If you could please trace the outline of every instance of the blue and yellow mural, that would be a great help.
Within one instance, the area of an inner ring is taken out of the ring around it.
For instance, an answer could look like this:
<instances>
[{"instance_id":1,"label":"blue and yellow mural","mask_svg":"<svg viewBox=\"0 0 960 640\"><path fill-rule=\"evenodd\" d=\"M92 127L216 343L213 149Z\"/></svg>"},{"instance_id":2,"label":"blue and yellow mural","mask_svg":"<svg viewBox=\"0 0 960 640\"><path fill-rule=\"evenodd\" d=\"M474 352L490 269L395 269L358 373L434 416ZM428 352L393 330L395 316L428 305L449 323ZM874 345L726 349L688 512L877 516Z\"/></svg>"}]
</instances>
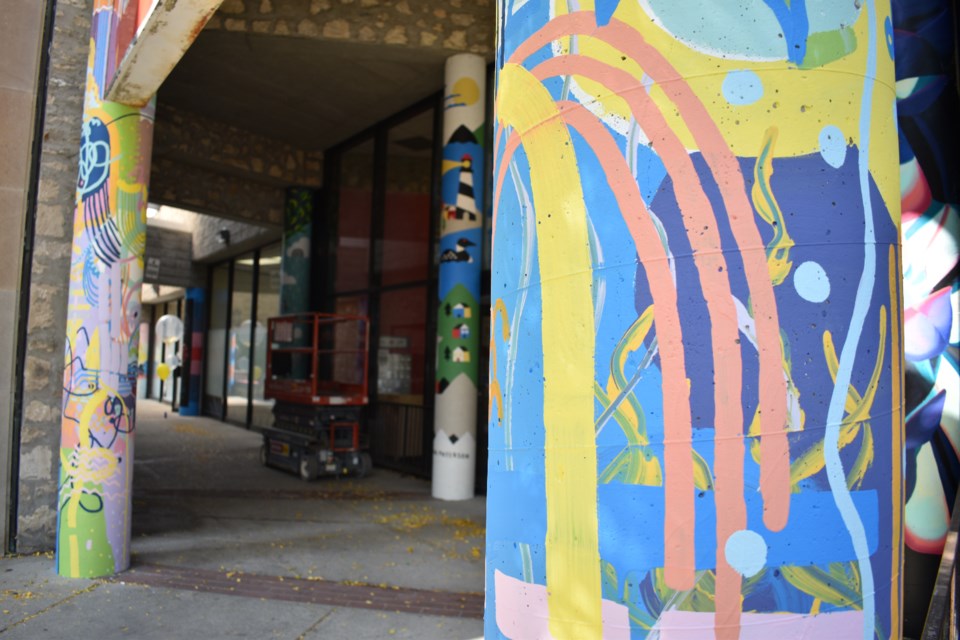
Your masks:
<instances>
[{"instance_id":1,"label":"blue and yellow mural","mask_svg":"<svg viewBox=\"0 0 960 640\"><path fill-rule=\"evenodd\" d=\"M495 109L486 638L899 638L902 525L903 377L899 231L900 215L891 5L881 0L841 3L772 0L712 3L708 17L692 4L666 0L598 0L535 2L500 0Z\"/></svg>"}]
</instances>

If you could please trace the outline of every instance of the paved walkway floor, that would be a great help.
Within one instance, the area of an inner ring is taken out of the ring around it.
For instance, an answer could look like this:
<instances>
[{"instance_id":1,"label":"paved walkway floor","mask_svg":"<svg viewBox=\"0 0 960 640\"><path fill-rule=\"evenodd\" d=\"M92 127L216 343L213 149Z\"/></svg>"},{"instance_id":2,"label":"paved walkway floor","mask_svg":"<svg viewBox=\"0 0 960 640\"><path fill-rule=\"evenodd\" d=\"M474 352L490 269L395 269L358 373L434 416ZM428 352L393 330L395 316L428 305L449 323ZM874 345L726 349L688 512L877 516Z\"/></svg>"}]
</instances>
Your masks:
<instances>
[{"instance_id":1,"label":"paved walkway floor","mask_svg":"<svg viewBox=\"0 0 960 640\"><path fill-rule=\"evenodd\" d=\"M484 515L484 499L453 503L432 500L428 482L379 469L365 479L332 478L306 483L291 474L262 467L258 461L260 434L208 419L180 417L156 402L140 401L137 425L131 570L107 580L69 580L55 576L52 553L0 559L0 638L140 638L239 638L330 639L403 638L466 640L482 636Z\"/></svg>"}]
</instances>

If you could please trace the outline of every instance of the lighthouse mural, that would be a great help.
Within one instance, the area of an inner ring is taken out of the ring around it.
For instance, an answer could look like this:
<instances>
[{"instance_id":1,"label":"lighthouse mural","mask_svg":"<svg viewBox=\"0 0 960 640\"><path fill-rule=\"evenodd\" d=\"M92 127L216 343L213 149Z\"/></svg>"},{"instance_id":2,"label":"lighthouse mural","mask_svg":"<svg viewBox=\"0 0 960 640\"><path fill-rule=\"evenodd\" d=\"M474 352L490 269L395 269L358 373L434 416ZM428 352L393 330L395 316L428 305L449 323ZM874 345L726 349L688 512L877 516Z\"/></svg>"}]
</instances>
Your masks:
<instances>
[{"instance_id":1,"label":"lighthouse mural","mask_svg":"<svg viewBox=\"0 0 960 640\"><path fill-rule=\"evenodd\" d=\"M473 498L476 457L476 427L479 333L479 303L482 262L482 196L485 61L472 53L452 56L446 63L446 77L442 172L442 207L440 221L438 341L433 456L433 496L442 499L456 500Z\"/></svg>"}]
</instances>

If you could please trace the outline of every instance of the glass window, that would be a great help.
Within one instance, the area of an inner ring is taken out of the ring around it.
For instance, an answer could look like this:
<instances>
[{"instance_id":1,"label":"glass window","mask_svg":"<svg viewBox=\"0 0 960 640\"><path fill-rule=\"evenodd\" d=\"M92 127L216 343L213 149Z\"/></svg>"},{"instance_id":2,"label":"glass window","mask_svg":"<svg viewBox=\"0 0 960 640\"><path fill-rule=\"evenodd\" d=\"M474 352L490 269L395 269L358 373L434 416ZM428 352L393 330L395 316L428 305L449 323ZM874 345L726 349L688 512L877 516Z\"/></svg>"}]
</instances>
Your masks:
<instances>
[{"instance_id":1,"label":"glass window","mask_svg":"<svg viewBox=\"0 0 960 640\"><path fill-rule=\"evenodd\" d=\"M149 320L150 316L150 307L145 305L141 309L139 332L138 355L137 382L137 399L147 398L150 391L147 386L148 376L148 370L151 365L149 361L150 357L149 349L151 333L151 328Z\"/></svg>"},{"instance_id":2,"label":"glass window","mask_svg":"<svg viewBox=\"0 0 960 640\"><path fill-rule=\"evenodd\" d=\"M382 399L387 400L384 395L418 396L421 401L424 389L425 342L427 302L427 288L422 286L382 292L381 296L380 331L378 350L378 391Z\"/></svg>"},{"instance_id":3,"label":"glass window","mask_svg":"<svg viewBox=\"0 0 960 640\"><path fill-rule=\"evenodd\" d=\"M180 381L175 376L176 367L170 367L170 371L166 380L162 384L163 393L162 398L163 402L170 403L173 401L174 393L179 391L179 385ZM174 356L181 358L181 350L182 340L177 342L163 345L161 362L165 363ZM162 311L161 315L170 315L182 318L179 313L180 301L175 299L174 301L169 301L160 307Z\"/></svg>"},{"instance_id":4,"label":"glass window","mask_svg":"<svg viewBox=\"0 0 960 640\"><path fill-rule=\"evenodd\" d=\"M224 263L213 268L209 310L209 330L205 346L205 408L211 414L219 418L222 414L223 392L225 377L225 371L227 332L229 317L229 263Z\"/></svg>"},{"instance_id":5,"label":"glass window","mask_svg":"<svg viewBox=\"0 0 960 640\"><path fill-rule=\"evenodd\" d=\"M415 281L422 281L428 278L431 204L431 169L433 145L433 128L434 110L430 109L392 128L388 133L385 213L383 242L382 283L386 286Z\"/></svg>"},{"instance_id":6,"label":"glass window","mask_svg":"<svg viewBox=\"0 0 960 640\"><path fill-rule=\"evenodd\" d=\"M253 254L247 254L236 259L234 263L233 289L232 293L228 357L227 402L226 418L231 421L246 425L247 421L248 395L252 381L252 336L253 286L255 262Z\"/></svg>"},{"instance_id":7,"label":"glass window","mask_svg":"<svg viewBox=\"0 0 960 640\"><path fill-rule=\"evenodd\" d=\"M264 399L264 387L266 368L267 333L268 319L280 314L280 301L281 261L282 251L280 243L265 248L260 251L255 335L253 353L253 403L252 426L259 427L271 427L273 422L272 409L275 401Z\"/></svg>"},{"instance_id":8,"label":"glass window","mask_svg":"<svg viewBox=\"0 0 960 640\"><path fill-rule=\"evenodd\" d=\"M342 153L340 168L341 173L338 212L338 239L336 265L335 290L339 292L366 289L369 285L369 272L374 146L371 139Z\"/></svg>"},{"instance_id":9,"label":"glass window","mask_svg":"<svg viewBox=\"0 0 960 640\"><path fill-rule=\"evenodd\" d=\"M152 346L152 353L151 355L153 375L151 381L149 397L156 400L161 400L161 380L156 368L163 360L163 343L156 339ZM155 324L163 314L163 305L153 305L151 308L152 312L151 321Z\"/></svg>"}]
</instances>

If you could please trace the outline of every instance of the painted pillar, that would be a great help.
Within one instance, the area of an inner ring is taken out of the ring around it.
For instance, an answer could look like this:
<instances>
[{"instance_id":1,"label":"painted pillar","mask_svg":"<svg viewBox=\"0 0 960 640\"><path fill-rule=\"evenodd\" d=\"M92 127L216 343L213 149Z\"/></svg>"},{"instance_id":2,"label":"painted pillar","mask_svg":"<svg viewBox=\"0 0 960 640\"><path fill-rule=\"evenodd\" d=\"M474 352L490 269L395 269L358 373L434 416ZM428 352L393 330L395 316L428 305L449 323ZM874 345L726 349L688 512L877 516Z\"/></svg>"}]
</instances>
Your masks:
<instances>
[{"instance_id":1,"label":"painted pillar","mask_svg":"<svg viewBox=\"0 0 960 640\"><path fill-rule=\"evenodd\" d=\"M204 348L205 322L206 292L204 288L192 287L186 290L185 297L186 306L182 352L180 403L179 412L181 416L200 416L203 389L202 384L202 374L204 362Z\"/></svg>"},{"instance_id":2,"label":"painted pillar","mask_svg":"<svg viewBox=\"0 0 960 640\"><path fill-rule=\"evenodd\" d=\"M113 2L95 3L82 129L68 304L58 506L57 572L68 577L97 577L124 570L129 564L133 435L136 411L136 387L147 194L153 132L154 102L140 109L101 100L108 57L101 49L109 46Z\"/></svg>"},{"instance_id":3,"label":"painted pillar","mask_svg":"<svg viewBox=\"0 0 960 640\"><path fill-rule=\"evenodd\" d=\"M449 500L462 500L474 497L476 454L477 385L479 366L479 307L482 266L484 135L486 63L482 57L472 54L458 54L447 59L445 70L442 176L442 208L440 214L439 298L432 482L433 497Z\"/></svg>"},{"instance_id":4,"label":"painted pillar","mask_svg":"<svg viewBox=\"0 0 960 640\"><path fill-rule=\"evenodd\" d=\"M931 596L957 490L960 444L960 378L957 355L960 344L960 280L957 269L960 238L960 182L960 133L954 21L952 3L946 0L893 0L900 140L901 190L903 214L903 253L906 373L906 481L904 599L905 635L919 638Z\"/></svg>"},{"instance_id":5,"label":"painted pillar","mask_svg":"<svg viewBox=\"0 0 960 640\"><path fill-rule=\"evenodd\" d=\"M280 305L281 314L288 314L309 312L311 303L311 254L312 222L316 208L316 190L304 187L292 187L287 189L284 216L283 252L281 270Z\"/></svg>"},{"instance_id":6,"label":"painted pillar","mask_svg":"<svg viewBox=\"0 0 960 640\"><path fill-rule=\"evenodd\" d=\"M882 0L812 4L803 2L714 3L706 21L697 3L583 0L572 14L566 1L527 3L499 2L495 156L487 553L486 638L875 638L899 638L902 499L902 335L898 229L900 220L890 4Z\"/></svg>"}]
</instances>

